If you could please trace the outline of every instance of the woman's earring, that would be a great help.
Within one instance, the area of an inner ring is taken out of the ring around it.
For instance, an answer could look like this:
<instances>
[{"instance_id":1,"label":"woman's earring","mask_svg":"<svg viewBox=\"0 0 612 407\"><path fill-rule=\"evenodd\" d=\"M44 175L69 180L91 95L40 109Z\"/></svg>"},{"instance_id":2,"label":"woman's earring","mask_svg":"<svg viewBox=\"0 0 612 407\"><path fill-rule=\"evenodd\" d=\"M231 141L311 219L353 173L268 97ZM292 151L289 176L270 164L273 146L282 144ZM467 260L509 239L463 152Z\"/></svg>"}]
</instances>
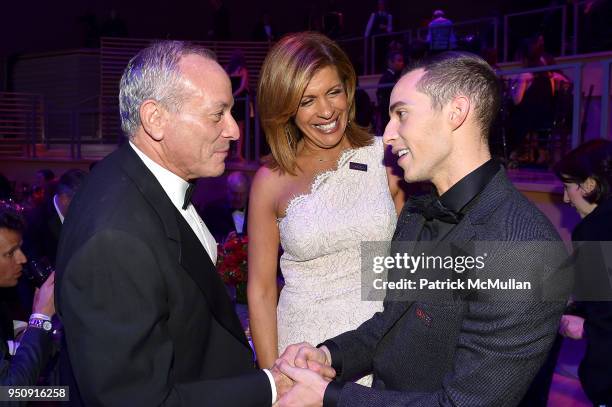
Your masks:
<instances>
[{"instance_id":1,"label":"woman's earring","mask_svg":"<svg viewBox=\"0 0 612 407\"><path fill-rule=\"evenodd\" d=\"M286 125L285 127L285 132L288 144L291 149L293 149L293 138L288 127Z\"/></svg>"}]
</instances>

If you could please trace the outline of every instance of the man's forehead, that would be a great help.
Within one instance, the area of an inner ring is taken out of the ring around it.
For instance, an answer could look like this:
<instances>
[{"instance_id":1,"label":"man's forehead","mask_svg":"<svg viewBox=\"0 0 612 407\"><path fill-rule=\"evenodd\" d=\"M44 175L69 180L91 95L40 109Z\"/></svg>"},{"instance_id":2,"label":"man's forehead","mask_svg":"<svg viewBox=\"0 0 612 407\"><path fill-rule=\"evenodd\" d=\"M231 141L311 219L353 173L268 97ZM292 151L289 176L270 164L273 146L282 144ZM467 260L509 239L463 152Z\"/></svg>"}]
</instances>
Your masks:
<instances>
[{"instance_id":1,"label":"man's forehead","mask_svg":"<svg viewBox=\"0 0 612 407\"><path fill-rule=\"evenodd\" d=\"M425 70L421 69L417 69L402 76L393 89L390 98L391 105L400 103L409 104L421 95L427 96L416 90L416 85L423 75Z\"/></svg>"},{"instance_id":2,"label":"man's forehead","mask_svg":"<svg viewBox=\"0 0 612 407\"><path fill-rule=\"evenodd\" d=\"M420 68L409 72L402 76L398 82L396 87L400 88L400 90L408 91L416 89L416 86L425 73L424 69Z\"/></svg>"},{"instance_id":3,"label":"man's forehead","mask_svg":"<svg viewBox=\"0 0 612 407\"><path fill-rule=\"evenodd\" d=\"M198 73L203 71L206 72L212 72L216 70L224 71L223 70L220 65L214 60L203 56L198 54L188 54L181 57L178 64L180 70L183 74Z\"/></svg>"},{"instance_id":4,"label":"man's forehead","mask_svg":"<svg viewBox=\"0 0 612 407\"><path fill-rule=\"evenodd\" d=\"M179 63L179 67L181 74L181 78L186 88L194 92L211 99L211 103L220 105L231 103L231 87L228 76L220 65L214 60L195 54L191 54L182 58Z\"/></svg>"},{"instance_id":5,"label":"man's forehead","mask_svg":"<svg viewBox=\"0 0 612 407\"><path fill-rule=\"evenodd\" d=\"M0 228L0 246L3 250L7 250L20 243L21 239L21 235L19 232L5 228Z\"/></svg>"}]
</instances>

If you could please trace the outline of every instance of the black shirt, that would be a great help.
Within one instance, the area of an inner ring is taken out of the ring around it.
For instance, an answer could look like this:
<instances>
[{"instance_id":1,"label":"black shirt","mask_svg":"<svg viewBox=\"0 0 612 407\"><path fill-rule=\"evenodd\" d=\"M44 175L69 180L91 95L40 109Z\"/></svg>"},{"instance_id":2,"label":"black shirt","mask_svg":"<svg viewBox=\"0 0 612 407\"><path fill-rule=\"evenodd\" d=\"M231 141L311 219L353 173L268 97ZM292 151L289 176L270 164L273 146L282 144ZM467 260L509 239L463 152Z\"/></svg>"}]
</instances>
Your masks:
<instances>
[{"instance_id":1,"label":"black shirt","mask_svg":"<svg viewBox=\"0 0 612 407\"><path fill-rule=\"evenodd\" d=\"M464 177L438 198L442 206L461 215L465 215L477 197L500 169L500 165L495 159L491 159ZM444 238L453 228L456 224L444 222L438 219L426 220L426 221L419 235L419 240L437 242Z\"/></svg>"},{"instance_id":2,"label":"black shirt","mask_svg":"<svg viewBox=\"0 0 612 407\"><path fill-rule=\"evenodd\" d=\"M495 159L490 159L479 167L471 172L456 183L447 191L439 197L435 196L431 199L438 199L443 207L463 215L465 215L477 200L477 198L500 169L500 165ZM444 222L435 218L430 220L426 220L420 233L419 240L435 241L439 241L451 231L457 224ZM340 397L340 393L344 383L333 381L328 386L324 394L323 407L329 407L336 406ZM327 346L331 352L338 354L338 347L334 342L326 341L321 344ZM332 361L332 365L339 375L342 368L337 361Z\"/></svg>"}]
</instances>

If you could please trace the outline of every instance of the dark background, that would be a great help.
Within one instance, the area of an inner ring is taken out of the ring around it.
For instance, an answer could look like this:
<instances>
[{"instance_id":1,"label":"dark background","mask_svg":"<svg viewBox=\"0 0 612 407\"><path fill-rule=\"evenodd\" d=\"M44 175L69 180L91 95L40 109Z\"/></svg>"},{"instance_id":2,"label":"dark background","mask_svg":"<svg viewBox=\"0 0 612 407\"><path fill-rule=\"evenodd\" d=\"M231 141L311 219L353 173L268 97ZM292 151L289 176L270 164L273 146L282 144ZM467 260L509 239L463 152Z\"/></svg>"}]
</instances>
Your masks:
<instances>
[{"instance_id":1,"label":"dark background","mask_svg":"<svg viewBox=\"0 0 612 407\"><path fill-rule=\"evenodd\" d=\"M92 1L74 0L42 1L7 0L2 3L0 14L0 57L6 58L17 54L41 52L80 48L86 45L87 30L85 19L94 20L99 24L107 20L111 9L115 9L127 27L129 38L165 38L191 40L205 40L211 25L211 6L208 1L195 1L179 0L156 2L146 2L141 0L109 1L96 0ZM262 1L226 0L230 15L232 35L234 40L249 40L253 27L266 9L269 13L278 33L304 30L307 26L309 12L319 15L332 8L343 12L345 19L345 36L362 36L369 14L376 8L376 1L337 0L330 5L330 0L299 1L266 0ZM555 3L543 0L535 1L517 0L432 1L427 3L407 0L389 0L388 7L394 18L394 30L413 28L423 25L430 19L434 9L443 9L451 20L458 21L542 7Z\"/></svg>"}]
</instances>

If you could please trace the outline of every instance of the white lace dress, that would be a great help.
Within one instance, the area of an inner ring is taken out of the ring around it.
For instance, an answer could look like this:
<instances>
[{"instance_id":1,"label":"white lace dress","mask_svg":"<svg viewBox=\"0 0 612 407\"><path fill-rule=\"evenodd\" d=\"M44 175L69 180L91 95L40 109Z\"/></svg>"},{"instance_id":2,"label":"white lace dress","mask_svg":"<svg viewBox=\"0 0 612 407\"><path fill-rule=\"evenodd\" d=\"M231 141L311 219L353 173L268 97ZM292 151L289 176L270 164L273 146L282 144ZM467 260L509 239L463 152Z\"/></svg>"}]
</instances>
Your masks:
<instances>
[{"instance_id":1,"label":"white lace dress","mask_svg":"<svg viewBox=\"0 0 612 407\"><path fill-rule=\"evenodd\" d=\"M365 241L389 241L392 237L397 218L393 201L389 191L386 170L383 164L384 147L380 138L376 138L374 143L370 146L345 151L338 160L337 170L325 172L315 178L310 193L292 198L286 210L286 216L279 220L280 240L284 251L280 263L285 285L281 292L277 310L278 341L280 353L290 344L305 341L316 345L324 340L353 329L382 309L382 302L361 301L361 271L360 242ZM367 165L367 171L354 170L355 163ZM371 385L371 377L367 376L358 382L365 385Z\"/></svg>"}]
</instances>

